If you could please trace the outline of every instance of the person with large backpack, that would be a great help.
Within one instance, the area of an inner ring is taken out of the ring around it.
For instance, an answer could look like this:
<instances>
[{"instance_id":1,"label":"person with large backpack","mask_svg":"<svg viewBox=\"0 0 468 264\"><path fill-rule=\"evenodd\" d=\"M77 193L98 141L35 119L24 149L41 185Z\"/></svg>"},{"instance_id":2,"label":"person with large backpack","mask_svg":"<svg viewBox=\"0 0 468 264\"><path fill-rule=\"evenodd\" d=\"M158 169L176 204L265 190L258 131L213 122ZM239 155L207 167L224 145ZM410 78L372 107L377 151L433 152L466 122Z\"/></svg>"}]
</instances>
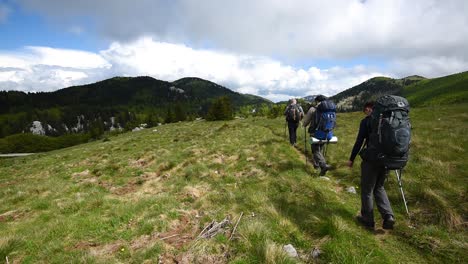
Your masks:
<instances>
[{"instance_id":1,"label":"person with large backpack","mask_svg":"<svg viewBox=\"0 0 468 264\"><path fill-rule=\"evenodd\" d=\"M317 104L316 107L311 107L308 111L303 122L303 128L309 126L308 131L311 137L325 141L330 140L333 136L333 130L336 124L336 107L334 103L322 95L317 95L314 100ZM311 146L313 157L313 162L314 168L320 168L320 176L324 176L327 171L331 169L331 166L327 164L324 155L324 148L326 143L321 143L317 144L312 144Z\"/></svg>"},{"instance_id":2,"label":"person with large backpack","mask_svg":"<svg viewBox=\"0 0 468 264\"><path fill-rule=\"evenodd\" d=\"M406 99L402 97L387 95L378 99L375 104L371 102L366 103L363 110L367 117L361 120L359 131L348 162L349 167L353 166L354 160L358 153L362 157L361 170L361 209L360 213L357 217L358 222L366 228L373 230L375 226L373 210L373 197L375 199L378 210L383 220L382 229L393 229L395 221L394 214L384 187L384 184L390 170L401 170L407 163L410 138L410 126L408 114L409 110L409 105Z\"/></svg>"},{"instance_id":3,"label":"person with large backpack","mask_svg":"<svg viewBox=\"0 0 468 264\"><path fill-rule=\"evenodd\" d=\"M303 109L299 104L298 106L296 99L293 98L289 100L289 104L286 108L284 113L288 127L290 144L294 146L296 145L297 133L297 129L299 125L299 123L302 119L304 115Z\"/></svg>"}]
</instances>

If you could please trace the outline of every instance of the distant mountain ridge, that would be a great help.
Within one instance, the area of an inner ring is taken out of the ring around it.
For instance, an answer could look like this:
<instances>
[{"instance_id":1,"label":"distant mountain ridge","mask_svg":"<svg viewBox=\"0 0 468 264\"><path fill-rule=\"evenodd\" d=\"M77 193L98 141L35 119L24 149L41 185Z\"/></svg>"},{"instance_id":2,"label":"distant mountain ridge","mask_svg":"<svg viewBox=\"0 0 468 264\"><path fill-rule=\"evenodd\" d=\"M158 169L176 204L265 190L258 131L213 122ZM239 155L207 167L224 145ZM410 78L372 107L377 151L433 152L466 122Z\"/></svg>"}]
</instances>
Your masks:
<instances>
[{"instance_id":1,"label":"distant mountain ridge","mask_svg":"<svg viewBox=\"0 0 468 264\"><path fill-rule=\"evenodd\" d=\"M205 116L212 101L219 97L224 96L229 98L234 109L250 105L274 104L270 101L259 96L240 94L215 83L198 78L188 77L172 82L162 81L146 76L139 77L115 77L94 83L66 88L51 92L27 93L16 91L0 91L0 137L23 132L33 132L32 121L40 121L45 135L62 135L70 131L79 132L90 130L94 123L103 123L103 130L111 130L115 128L135 127L142 123L153 125L165 122L173 122Z\"/></svg>"},{"instance_id":2,"label":"distant mountain ridge","mask_svg":"<svg viewBox=\"0 0 468 264\"><path fill-rule=\"evenodd\" d=\"M144 76L140 77L116 77L90 84L68 87L52 92L28 93L14 91L0 91L0 114L18 112L24 107L44 108L64 106L89 105L111 106L126 105L133 105L146 106L156 105L160 106L175 102L195 102L206 104L207 100L222 96L227 96L233 101L235 106L247 104L268 103L272 102L263 98L244 95L233 91L227 88L209 81L198 78L185 78L172 82L168 82L155 79L151 77Z\"/></svg>"},{"instance_id":3,"label":"distant mountain ridge","mask_svg":"<svg viewBox=\"0 0 468 264\"><path fill-rule=\"evenodd\" d=\"M410 76L400 79L394 79L386 77L374 77L358 85L337 94L329 98L336 103L338 111L356 111L361 109L365 102L375 100L379 97L387 94L402 95L403 91L403 88L410 85L426 79L423 77L414 75L416 76Z\"/></svg>"}]
</instances>

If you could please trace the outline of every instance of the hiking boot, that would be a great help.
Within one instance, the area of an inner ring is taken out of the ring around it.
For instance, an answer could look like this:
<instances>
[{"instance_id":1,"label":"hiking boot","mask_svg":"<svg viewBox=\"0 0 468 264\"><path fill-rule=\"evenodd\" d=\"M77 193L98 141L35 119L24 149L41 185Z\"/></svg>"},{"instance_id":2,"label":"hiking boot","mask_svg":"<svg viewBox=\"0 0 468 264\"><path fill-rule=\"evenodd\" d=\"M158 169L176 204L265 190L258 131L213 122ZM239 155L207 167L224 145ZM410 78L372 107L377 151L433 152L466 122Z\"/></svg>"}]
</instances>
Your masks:
<instances>
[{"instance_id":1,"label":"hiking boot","mask_svg":"<svg viewBox=\"0 0 468 264\"><path fill-rule=\"evenodd\" d=\"M331 169L331 166L327 165L324 166L326 167L322 167L320 172L319 176L325 176L327 171Z\"/></svg>"},{"instance_id":2,"label":"hiking boot","mask_svg":"<svg viewBox=\"0 0 468 264\"><path fill-rule=\"evenodd\" d=\"M369 222L365 221L363 217L360 215L356 216L356 218L357 222L365 228L369 230L374 230L375 226L374 222Z\"/></svg>"},{"instance_id":3,"label":"hiking boot","mask_svg":"<svg viewBox=\"0 0 468 264\"><path fill-rule=\"evenodd\" d=\"M385 229L389 229L389 230L393 229L393 228L395 221L394 217L392 215L388 215L384 218L382 228Z\"/></svg>"}]
</instances>

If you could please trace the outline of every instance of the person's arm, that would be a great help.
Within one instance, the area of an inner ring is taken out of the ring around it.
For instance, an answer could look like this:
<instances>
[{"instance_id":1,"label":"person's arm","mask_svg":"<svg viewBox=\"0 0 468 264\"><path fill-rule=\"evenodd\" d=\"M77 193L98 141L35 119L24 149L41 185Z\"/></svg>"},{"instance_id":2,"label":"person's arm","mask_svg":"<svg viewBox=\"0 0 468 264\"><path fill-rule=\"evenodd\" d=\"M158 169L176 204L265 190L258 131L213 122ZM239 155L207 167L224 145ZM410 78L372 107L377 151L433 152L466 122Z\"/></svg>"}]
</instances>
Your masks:
<instances>
[{"instance_id":1,"label":"person's arm","mask_svg":"<svg viewBox=\"0 0 468 264\"><path fill-rule=\"evenodd\" d=\"M303 120L303 127L307 127L311 122L313 118L315 110L313 107L311 107L305 116Z\"/></svg>"},{"instance_id":2,"label":"person's arm","mask_svg":"<svg viewBox=\"0 0 468 264\"><path fill-rule=\"evenodd\" d=\"M303 108L299 105L298 106L300 113L300 119L303 119L305 115L304 112Z\"/></svg>"},{"instance_id":3,"label":"person's arm","mask_svg":"<svg viewBox=\"0 0 468 264\"><path fill-rule=\"evenodd\" d=\"M364 142L368 137L367 120L369 118L366 118L361 121L359 131L354 145L348 162L348 166L352 166L355 159L355 158L361 149L362 146Z\"/></svg>"}]
</instances>

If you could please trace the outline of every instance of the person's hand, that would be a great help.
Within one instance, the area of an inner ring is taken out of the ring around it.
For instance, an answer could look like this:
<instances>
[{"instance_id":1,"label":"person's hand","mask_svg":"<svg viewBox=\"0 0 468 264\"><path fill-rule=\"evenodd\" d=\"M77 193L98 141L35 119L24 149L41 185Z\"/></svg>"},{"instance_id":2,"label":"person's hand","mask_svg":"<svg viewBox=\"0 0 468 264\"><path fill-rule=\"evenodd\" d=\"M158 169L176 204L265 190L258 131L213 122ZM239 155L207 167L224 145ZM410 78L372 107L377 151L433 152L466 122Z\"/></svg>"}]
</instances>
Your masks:
<instances>
[{"instance_id":1,"label":"person's hand","mask_svg":"<svg viewBox=\"0 0 468 264\"><path fill-rule=\"evenodd\" d=\"M351 168L353 167L353 161L349 160L348 159L347 166Z\"/></svg>"}]
</instances>

